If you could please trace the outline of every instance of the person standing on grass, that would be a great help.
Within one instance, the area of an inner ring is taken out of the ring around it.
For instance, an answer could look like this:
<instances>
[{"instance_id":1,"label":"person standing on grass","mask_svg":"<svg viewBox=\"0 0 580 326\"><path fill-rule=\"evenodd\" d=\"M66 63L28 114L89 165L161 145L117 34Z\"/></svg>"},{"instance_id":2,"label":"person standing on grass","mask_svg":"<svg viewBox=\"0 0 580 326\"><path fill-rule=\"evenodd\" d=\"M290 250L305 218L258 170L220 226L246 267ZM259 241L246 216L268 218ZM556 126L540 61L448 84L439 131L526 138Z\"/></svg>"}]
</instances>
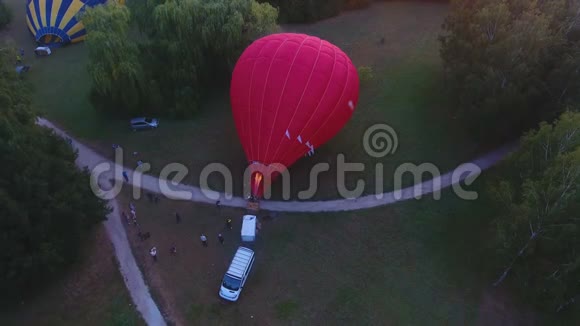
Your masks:
<instances>
[{"instance_id":1,"label":"person standing on grass","mask_svg":"<svg viewBox=\"0 0 580 326\"><path fill-rule=\"evenodd\" d=\"M154 261L155 262L157 262L157 251L156 247L152 247L150 250L150 254Z\"/></svg>"},{"instance_id":2,"label":"person standing on grass","mask_svg":"<svg viewBox=\"0 0 580 326\"><path fill-rule=\"evenodd\" d=\"M218 235L218 239L221 244L223 245L224 243L224 238L222 234L220 232Z\"/></svg>"},{"instance_id":3,"label":"person standing on grass","mask_svg":"<svg viewBox=\"0 0 580 326\"><path fill-rule=\"evenodd\" d=\"M232 222L231 218L228 218L226 221L226 228L230 230L232 229Z\"/></svg>"},{"instance_id":4,"label":"person standing on grass","mask_svg":"<svg viewBox=\"0 0 580 326\"><path fill-rule=\"evenodd\" d=\"M125 181L125 182L129 182L129 178L127 172L125 171L123 171L122 174Z\"/></svg>"},{"instance_id":5,"label":"person standing on grass","mask_svg":"<svg viewBox=\"0 0 580 326\"><path fill-rule=\"evenodd\" d=\"M180 224L181 220L181 218L179 214L177 213L179 212L175 212L176 224Z\"/></svg>"},{"instance_id":6,"label":"person standing on grass","mask_svg":"<svg viewBox=\"0 0 580 326\"><path fill-rule=\"evenodd\" d=\"M123 211L122 214L123 219L124 219L127 224L130 224L130 220L128 215L127 215L125 211Z\"/></svg>"},{"instance_id":7,"label":"person standing on grass","mask_svg":"<svg viewBox=\"0 0 580 326\"><path fill-rule=\"evenodd\" d=\"M200 239L202 243L202 244L204 247L208 247L207 237L203 234L201 234Z\"/></svg>"}]
</instances>

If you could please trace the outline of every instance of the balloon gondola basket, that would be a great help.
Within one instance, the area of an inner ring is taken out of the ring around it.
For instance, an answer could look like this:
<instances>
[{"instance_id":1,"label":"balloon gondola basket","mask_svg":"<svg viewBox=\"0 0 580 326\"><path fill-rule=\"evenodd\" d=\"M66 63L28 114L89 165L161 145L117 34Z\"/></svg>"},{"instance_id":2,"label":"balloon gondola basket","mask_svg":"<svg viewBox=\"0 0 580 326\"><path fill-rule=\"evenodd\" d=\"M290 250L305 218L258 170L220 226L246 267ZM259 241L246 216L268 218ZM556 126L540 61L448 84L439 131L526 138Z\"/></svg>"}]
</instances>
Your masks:
<instances>
[{"instance_id":1,"label":"balloon gondola basket","mask_svg":"<svg viewBox=\"0 0 580 326\"><path fill-rule=\"evenodd\" d=\"M260 205L259 201L255 200L249 200L247 203L247 208L249 211L256 212L260 210Z\"/></svg>"}]
</instances>

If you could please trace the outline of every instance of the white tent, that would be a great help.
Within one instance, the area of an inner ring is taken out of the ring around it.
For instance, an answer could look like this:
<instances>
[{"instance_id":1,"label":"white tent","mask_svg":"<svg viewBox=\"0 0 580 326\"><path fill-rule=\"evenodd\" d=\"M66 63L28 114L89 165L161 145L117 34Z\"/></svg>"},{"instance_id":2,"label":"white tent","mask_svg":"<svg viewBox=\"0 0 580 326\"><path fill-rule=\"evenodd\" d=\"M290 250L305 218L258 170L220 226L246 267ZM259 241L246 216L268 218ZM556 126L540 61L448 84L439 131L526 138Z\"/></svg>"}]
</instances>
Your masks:
<instances>
[{"instance_id":1,"label":"white tent","mask_svg":"<svg viewBox=\"0 0 580 326\"><path fill-rule=\"evenodd\" d=\"M243 217L243 221L241 231L241 235L242 241L247 242L251 242L255 240L256 234L256 228L257 220L256 216L252 215L246 215Z\"/></svg>"}]
</instances>

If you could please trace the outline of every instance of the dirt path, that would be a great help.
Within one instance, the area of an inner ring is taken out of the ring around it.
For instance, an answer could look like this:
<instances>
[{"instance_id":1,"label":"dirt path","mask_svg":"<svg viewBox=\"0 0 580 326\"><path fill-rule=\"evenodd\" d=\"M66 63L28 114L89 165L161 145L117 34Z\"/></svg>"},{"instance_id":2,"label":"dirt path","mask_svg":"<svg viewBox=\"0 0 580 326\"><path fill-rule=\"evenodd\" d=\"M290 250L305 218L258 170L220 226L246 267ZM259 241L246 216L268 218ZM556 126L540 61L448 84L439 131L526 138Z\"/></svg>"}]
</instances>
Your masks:
<instances>
[{"instance_id":1,"label":"dirt path","mask_svg":"<svg viewBox=\"0 0 580 326\"><path fill-rule=\"evenodd\" d=\"M149 289L145 282L142 274L137 264L130 247L124 227L121 221L120 210L116 200L110 200L109 204L113 210L109 215L107 221L104 223L109 236L114 246L116 256L119 263L119 268L132 299L138 310L148 325L166 325L165 321L158 307L150 295Z\"/></svg>"},{"instance_id":2,"label":"dirt path","mask_svg":"<svg viewBox=\"0 0 580 326\"><path fill-rule=\"evenodd\" d=\"M454 180L452 171L432 180L426 181L418 185L404 188L398 197L395 192L385 193L379 196L373 194L354 199L343 199L319 201L271 201L263 200L260 204L261 208L272 211L297 212L318 212L351 211L387 205L402 201L413 199L418 195L427 195L442 190L465 180L465 174ZM129 172L130 183L133 184L132 176L134 171L118 165L95 152L95 151L80 143L73 141L74 145L78 150L78 166L87 167L91 170L96 166L102 163L107 163L111 170L102 173L99 177L99 182L103 184L113 179L123 182L122 171ZM487 169L499 162L516 147L512 143L484 155L470 162L478 166L482 171ZM215 200L207 197L198 187L180 184L171 184L172 190L183 191L191 195L191 199L180 195L170 199L183 200L189 200L202 203L214 204ZM156 193L161 193L159 178L149 175L143 175L140 187L145 190ZM219 197L222 205L233 207L246 207L246 200L240 197L234 197L230 199L225 198L225 194L220 193ZM50 128L63 137L69 137L66 133L48 121L40 118L37 123Z\"/></svg>"},{"instance_id":3,"label":"dirt path","mask_svg":"<svg viewBox=\"0 0 580 326\"><path fill-rule=\"evenodd\" d=\"M419 194L426 195L451 186L464 180L465 175L454 180L453 173L449 172L435 179L424 182L415 187L413 186L403 189L401 196L395 196L394 192L385 193L380 196L370 195L354 199L342 199L322 201L261 201L261 208L274 211L297 212L350 211L392 204L396 202L412 199ZM150 325L166 325L159 309L153 300L132 253L123 224L119 215L118 203L114 199L109 202L113 210L105 224L109 235L113 243L123 277L132 298L143 318ZM109 166L109 170L99 175L98 184L110 186L114 180L123 183L122 171L127 171L130 176L130 184L134 183L132 177L134 172L112 162L85 145L78 142L47 120L39 118L38 124L52 129L57 134L70 140L73 147L78 150L77 165L82 168L86 167L90 170L103 163ZM478 158L471 162L483 170L487 169L502 160L516 146L507 145ZM180 184L172 184L172 189L186 191L192 195L191 201L203 203L214 204L216 200L208 198L198 187ZM141 188L151 192L160 193L160 183L158 178L145 174L142 178ZM237 197L226 199L224 194L220 194L220 199L223 205L234 207L246 207L246 202L243 198Z\"/></svg>"},{"instance_id":4,"label":"dirt path","mask_svg":"<svg viewBox=\"0 0 580 326\"><path fill-rule=\"evenodd\" d=\"M119 269L123 277L125 284L136 307L148 325L162 326L167 325L159 309L151 296L142 274L137 264L130 247L124 227L121 221L120 210L116 200L110 200L109 205L113 210L107 217L108 219L104 223L109 237L114 247L115 252L119 265ZM87 166L92 167L95 162L102 162L102 157L82 144L71 139L71 145L78 150L77 166L83 168ZM39 119L38 124L51 128L58 134L66 138L68 135L44 119ZM103 185L111 185L110 180L102 179L98 181Z\"/></svg>"}]
</instances>

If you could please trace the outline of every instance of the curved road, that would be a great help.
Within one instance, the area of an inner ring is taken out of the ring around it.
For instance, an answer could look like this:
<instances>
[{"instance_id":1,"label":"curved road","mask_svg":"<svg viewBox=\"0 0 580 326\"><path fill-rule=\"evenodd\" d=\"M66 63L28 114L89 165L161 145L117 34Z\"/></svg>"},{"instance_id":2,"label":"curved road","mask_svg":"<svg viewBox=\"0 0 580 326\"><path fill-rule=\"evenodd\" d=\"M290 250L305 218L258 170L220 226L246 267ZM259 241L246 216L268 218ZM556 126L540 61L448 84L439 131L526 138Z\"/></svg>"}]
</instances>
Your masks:
<instances>
[{"instance_id":1,"label":"curved road","mask_svg":"<svg viewBox=\"0 0 580 326\"><path fill-rule=\"evenodd\" d=\"M441 190L459 183L465 180L466 175L454 176L453 170L441 176L419 184L402 189L399 194L394 191L377 195L373 194L353 199L342 199L318 201L270 201L262 200L259 205L263 209L273 211L296 212L329 212L358 210L392 204L396 202L412 199L421 195L426 195ZM134 171L110 161L86 146L73 140L74 145L78 152L77 165L93 170L97 165L103 165L109 169L101 173L98 178L100 183L116 180L117 184L122 185L124 181L120 171L128 171L130 183L145 190L156 193L162 193L160 189L169 182L161 181L156 177L149 175L142 175L140 183L133 180ZM171 183L171 191L180 191L169 199L182 200L189 200L202 203L215 204L217 197L207 197L199 187L188 185ZM467 164L473 164L483 171L499 162L508 154L516 148L516 144L508 144L484 155ZM246 207L247 201L240 197L226 198L224 193L214 193L219 199L222 205L234 207ZM55 126L47 120L39 118L37 123L50 128L63 137L69 137L66 133Z\"/></svg>"},{"instance_id":2,"label":"curved road","mask_svg":"<svg viewBox=\"0 0 580 326\"><path fill-rule=\"evenodd\" d=\"M434 179L403 189L398 195L394 192L385 193L379 196L373 194L354 199L343 199L320 201L260 201L261 208L273 211L298 212L319 212L350 211L387 205L397 202L412 199L420 195L426 195L447 188L464 180L466 175L454 176L452 171ZM113 210L105 224L109 235L113 243L122 274L134 303L148 325L167 325L159 309L153 300L133 255L120 217L117 203L113 198L109 202ZM58 135L70 139L71 145L78 151L77 164L80 168L86 167L91 171L99 165L108 167L107 171L102 172L98 177L98 185L124 184L121 171L127 171L130 175L130 182L133 186L138 183L133 180L134 172L114 163L83 144L78 142L47 120L39 117L36 123L51 129ZM483 171L499 162L517 146L513 144L509 144L469 162ZM200 188L194 186L179 184L171 184L172 190L184 191L183 194L169 199L184 200L189 200L202 203L214 204L216 200L205 195ZM142 175L140 187L150 192L161 193L161 183L158 178L148 175ZM240 197L235 197L227 199L223 193L217 194L223 205L234 207L246 207L247 201Z\"/></svg>"}]
</instances>

